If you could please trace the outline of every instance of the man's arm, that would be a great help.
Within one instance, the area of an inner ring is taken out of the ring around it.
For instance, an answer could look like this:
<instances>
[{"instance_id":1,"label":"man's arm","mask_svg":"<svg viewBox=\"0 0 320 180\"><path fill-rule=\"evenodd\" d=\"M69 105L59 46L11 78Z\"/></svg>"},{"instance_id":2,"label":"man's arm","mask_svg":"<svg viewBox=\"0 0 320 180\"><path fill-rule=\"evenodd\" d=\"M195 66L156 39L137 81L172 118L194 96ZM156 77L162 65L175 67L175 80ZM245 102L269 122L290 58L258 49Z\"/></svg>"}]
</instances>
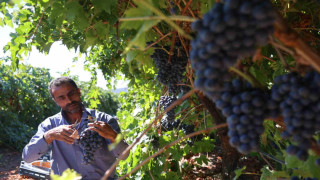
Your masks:
<instances>
[{"instance_id":1,"label":"man's arm","mask_svg":"<svg viewBox=\"0 0 320 180\"><path fill-rule=\"evenodd\" d=\"M44 154L48 151L49 145L48 145L43 137L44 133L46 132L46 128L44 127L44 123L42 123L38 126L38 130L37 132L32 138L28 144L24 147L22 155L22 159L26 162L29 163L38 159Z\"/></svg>"},{"instance_id":2,"label":"man's arm","mask_svg":"<svg viewBox=\"0 0 320 180\"><path fill-rule=\"evenodd\" d=\"M71 125L63 125L53 128L51 126L49 118L42 123L38 126L38 130L36 134L34 135L30 141L25 147L23 151L22 157L24 161L29 162L35 161L35 160L39 159L42 155L46 153L50 144L55 140L63 141L68 144L72 144L74 143L74 139L70 136L74 131L74 129L72 129Z\"/></svg>"}]
</instances>

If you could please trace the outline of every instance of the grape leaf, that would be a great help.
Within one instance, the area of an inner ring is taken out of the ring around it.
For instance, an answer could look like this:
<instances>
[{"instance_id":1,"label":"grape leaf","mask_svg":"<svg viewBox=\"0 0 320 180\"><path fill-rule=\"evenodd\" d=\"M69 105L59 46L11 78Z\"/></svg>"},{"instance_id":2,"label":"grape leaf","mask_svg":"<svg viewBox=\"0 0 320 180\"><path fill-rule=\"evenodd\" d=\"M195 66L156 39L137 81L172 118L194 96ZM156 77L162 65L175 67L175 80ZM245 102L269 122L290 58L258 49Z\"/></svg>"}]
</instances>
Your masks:
<instances>
[{"instance_id":1,"label":"grape leaf","mask_svg":"<svg viewBox=\"0 0 320 180\"><path fill-rule=\"evenodd\" d=\"M93 0L93 2L92 2L96 8L100 9L108 13L110 13L112 8L116 6L117 2L116 0Z\"/></svg>"},{"instance_id":2,"label":"grape leaf","mask_svg":"<svg viewBox=\"0 0 320 180\"><path fill-rule=\"evenodd\" d=\"M78 1L71 1L67 3L66 6L67 11L66 12L66 19L71 22L72 21L81 13L82 7L79 3Z\"/></svg>"}]
</instances>

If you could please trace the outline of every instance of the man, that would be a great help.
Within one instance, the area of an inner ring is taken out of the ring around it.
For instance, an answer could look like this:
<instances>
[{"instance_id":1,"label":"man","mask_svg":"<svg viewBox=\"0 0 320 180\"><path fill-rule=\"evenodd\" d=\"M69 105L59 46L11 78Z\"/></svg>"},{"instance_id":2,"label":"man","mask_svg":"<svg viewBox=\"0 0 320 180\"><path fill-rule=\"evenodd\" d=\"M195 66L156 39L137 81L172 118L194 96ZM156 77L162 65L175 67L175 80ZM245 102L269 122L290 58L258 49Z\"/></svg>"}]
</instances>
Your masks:
<instances>
[{"instance_id":1,"label":"man","mask_svg":"<svg viewBox=\"0 0 320 180\"><path fill-rule=\"evenodd\" d=\"M108 150L107 144L114 141L120 130L117 119L105 113L83 107L80 96L81 95L80 90L72 79L65 77L61 77L51 81L49 88L52 98L61 109L61 112L43 121L38 127L38 131L24 148L22 156L23 160L29 163L36 160L48 151L49 145L52 145L52 158L53 162L51 167L54 173L60 175L68 168L74 169L76 171L81 174L83 179L99 179L103 176L105 172L121 154L126 149L128 144L122 141L111 151ZM73 135L76 130L80 134L86 128L86 124L91 117L95 117L99 122L88 124L88 128L93 131L95 131L104 138L102 149L97 149L94 155L94 161L87 165L82 162L83 150L81 146L75 140ZM114 178L114 171L113 173L110 179Z\"/></svg>"}]
</instances>

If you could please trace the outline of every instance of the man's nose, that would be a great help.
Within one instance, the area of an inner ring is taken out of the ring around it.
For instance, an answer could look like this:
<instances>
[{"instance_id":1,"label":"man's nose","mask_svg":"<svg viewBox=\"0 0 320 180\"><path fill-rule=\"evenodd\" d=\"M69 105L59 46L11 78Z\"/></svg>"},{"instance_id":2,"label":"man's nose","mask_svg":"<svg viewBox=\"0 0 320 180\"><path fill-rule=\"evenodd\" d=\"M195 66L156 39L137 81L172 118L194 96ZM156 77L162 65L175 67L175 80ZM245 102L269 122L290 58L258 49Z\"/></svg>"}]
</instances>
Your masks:
<instances>
[{"instance_id":1,"label":"man's nose","mask_svg":"<svg viewBox=\"0 0 320 180\"><path fill-rule=\"evenodd\" d=\"M72 100L70 96L66 96L66 101L68 104L72 102Z\"/></svg>"}]
</instances>

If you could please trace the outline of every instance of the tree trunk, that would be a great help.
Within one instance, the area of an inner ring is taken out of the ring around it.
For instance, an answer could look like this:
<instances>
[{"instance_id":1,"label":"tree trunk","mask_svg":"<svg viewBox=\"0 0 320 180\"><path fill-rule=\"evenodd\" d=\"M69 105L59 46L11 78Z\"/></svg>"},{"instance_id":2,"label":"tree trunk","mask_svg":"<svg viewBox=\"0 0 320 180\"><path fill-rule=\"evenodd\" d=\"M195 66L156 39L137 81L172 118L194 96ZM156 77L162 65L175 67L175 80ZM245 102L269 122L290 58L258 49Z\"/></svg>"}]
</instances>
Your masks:
<instances>
[{"instance_id":1,"label":"tree trunk","mask_svg":"<svg viewBox=\"0 0 320 180\"><path fill-rule=\"evenodd\" d=\"M217 136L220 138L223 151L222 164L222 178L226 180L232 179L234 176L234 170L236 169L238 161L240 157L241 156L239 152L229 144L229 138L227 135L228 128L222 128L217 131ZM216 107L216 105L207 97L203 94L203 93L199 92L197 94L202 103L207 108L209 112L212 116L216 124L221 124L226 122L225 118Z\"/></svg>"}]
</instances>

